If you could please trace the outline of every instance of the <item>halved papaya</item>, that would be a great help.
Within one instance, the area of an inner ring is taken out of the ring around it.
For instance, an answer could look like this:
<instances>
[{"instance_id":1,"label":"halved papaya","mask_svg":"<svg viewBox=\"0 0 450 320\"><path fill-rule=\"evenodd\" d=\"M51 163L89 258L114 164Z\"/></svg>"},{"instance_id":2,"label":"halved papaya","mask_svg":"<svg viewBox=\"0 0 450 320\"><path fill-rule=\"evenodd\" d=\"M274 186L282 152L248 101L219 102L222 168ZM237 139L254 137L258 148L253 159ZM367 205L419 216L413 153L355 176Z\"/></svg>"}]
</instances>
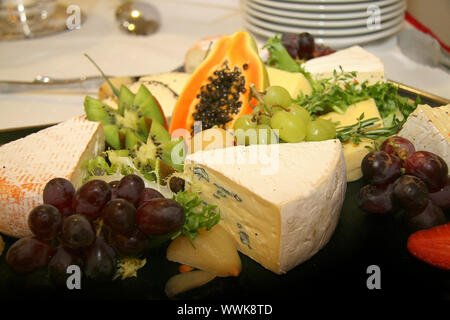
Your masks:
<instances>
[{"instance_id":1,"label":"halved papaya","mask_svg":"<svg viewBox=\"0 0 450 320\"><path fill-rule=\"evenodd\" d=\"M248 32L238 31L232 35L224 37L217 41L211 52L192 75L179 97L174 109L169 130L171 134L178 129L186 129L192 136L194 129L194 122L201 121L201 131L216 126L223 128L230 128L238 117L253 112L250 103L255 106L256 100L249 101L250 84L254 85L258 91L263 91L269 84L268 75L260 56L255 42Z\"/></svg>"}]
</instances>

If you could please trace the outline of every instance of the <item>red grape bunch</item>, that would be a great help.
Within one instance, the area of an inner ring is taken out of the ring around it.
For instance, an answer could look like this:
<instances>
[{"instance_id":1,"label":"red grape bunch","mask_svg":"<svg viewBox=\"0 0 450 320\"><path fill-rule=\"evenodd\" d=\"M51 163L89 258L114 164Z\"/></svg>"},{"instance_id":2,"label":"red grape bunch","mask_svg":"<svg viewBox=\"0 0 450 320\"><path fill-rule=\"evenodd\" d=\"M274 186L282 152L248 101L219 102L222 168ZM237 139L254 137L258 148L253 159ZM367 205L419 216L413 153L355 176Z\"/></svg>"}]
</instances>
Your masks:
<instances>
[{"instance_id":1,"label":"red grape bunch","mask_svg":"<svg viewBox=\"0 0 450 320\"><path fill-rule=\"evenodd\" d=\"M360 208L369 213L382 214L391 214L403 208L403 217L407 227L410 232L429 228L446 223L447 219L444 212L450 209L450 178L448 174L448 167L444 160L436 154L425 151L416 151L412 143L407 139L397 136L393 136L384 141L379 150L371 152L364 157L361 166L363 176L369 184L361 189L358 196L358 204Z\"/></svg>"},{"instance_id":2,"label":"red grape bunch","mask_svg":"<svg viewBox=\"0 0 450 320\"><path fill-rule=\"evenodd\" d=\"M78 265L87 279L99 282L111 281L116 272L118 258L122 256L140 257L147 252L158 237L166 239L185 224L185 211L178 202L166 198L157 190L146 188L143 179L135 174L125 175L121 180L108 183L101 180L89 180L76 191L71 182L63 178L52 179L46 185L43 192L43 203L32 210L28 217L28 225L33 235L18 240L8 250L6 260L12 270L19 274L27 274L47 265L50 278L58 286L65 286L68 275L67 268L71 265Z\"/></svg>"},{"instance_id":3,"label":"red grape bunch","mask_svg":"<svg viewBox=\"0 0 450 320\"><path fill-rule=\"evenodd\" d=\"M321 44L315 43L314 37L310 34L306 32L296 34L290 33L284 33L281 38L283 46L285 47L289 54L293 59L308 60L313 58L327 55L336 52L331 48Z\"/></svg>"}]
</instances>

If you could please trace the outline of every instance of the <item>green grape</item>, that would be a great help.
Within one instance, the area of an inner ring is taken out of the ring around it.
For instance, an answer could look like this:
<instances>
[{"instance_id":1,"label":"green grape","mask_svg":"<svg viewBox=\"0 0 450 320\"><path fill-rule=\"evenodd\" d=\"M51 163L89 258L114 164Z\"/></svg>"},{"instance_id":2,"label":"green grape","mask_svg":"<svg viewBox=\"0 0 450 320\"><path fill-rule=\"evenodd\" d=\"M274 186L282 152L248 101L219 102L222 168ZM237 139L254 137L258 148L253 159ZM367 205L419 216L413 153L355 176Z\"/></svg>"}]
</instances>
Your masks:
<instances>
[{"instance_id":1,"label":"green grape","mask_svg":"<svg viewBox=\"0 0 450 320\"><path fill-rule=\"evenodd\" d=\"M234 132L237 142L237 144L242 145L257 144L257 140L256 127L257 126L256 122L252 121L252 114L247 114L249 115L244 115L238 118L235 122L233 126Z\"/></svg>"},{"instance_id":2,"label":"green grape","mask_svg":"<svg viewBox=\"0 0 450 320\"><path fill-rule=\"evenodd\" d=\"M252 117L254 117L250 114L246 114L248 115L243 115L238 118L234 123L233 128L235 130L239 129L246 130L252 128L256 128L256 122L252 121Z\"/></svg>"},{"instance_id":3,"label":"green grape","mask_svg":"<svg viewBox=\"0 0 450 320\"><path fill-rule=\"evenodd\" d=\"M311 117L309 112L304 108L297 104L293 103L292 103L289 108L289 111L296 116L301 118L306 126L311 120Z\"/></svg>"},{"instance_id":4,"label":"green grape","mask_svg":"<svg viewBox=\"0 0 450 320\"><path fill-rule=\"evenodd\" d=\"M265 124L262 124L257 126L256 131L257 129L257 134L258 144L274 144L278 143L278 139L275 133L270 126Z\"/></svg>"},{"instance_id":5,"label":"green grape","mask_svg":"<svg viewBox=\"0 0 450 320\"><path fill-rule=\"evenodd\" d=\"M320 121L316 120L314 121L310 121L307 126L306 131L306 140L309 141L321 141L329 139L330 135L330 133L329 128Z\"/></svg>"},{"instance_id":6,"label":"green grape","mask_svg":"<svg viewBox=\"0 0 450 320\"><path fill-rule=\"evenodd\" d=\"M336 128L332 121L323 119L318 119L317 122L321 122L319 123L326 129L328 136L327 134L327 139L334 139L336 136Z\"/></svg>"},{"instance_id":7,"label":"green grape","mask_svg":"<svg viewBox=\"0 0 450 320\"><path fill-rule=\"evenodd\" d=\"M286 108L287 108L291 105L292 101L292 99L288 91L284 88L280 86L271 86L267 88L266 89L266 93L263 97L263 101L267 104L272 106L273 105L280 105Z\"/></svg>"},{"instance_id":8,"label":"green grape","mask_svg":"<svg viewBox=\"0 0 450 320\"><path fill-rule=\"evenodd\" d=\"M271 118L267 116L263 115L261 115L261 117L259 119L259 124L264 125L270 126L271 120Z\"/></svg>"},{"instance_id":9,"label":"green grape","mask_svg":"<svg viewBox=\"0 0 450 320\"><path fill-rule=\"evenodd\" d=\"M252 115L257 115L261 110L259 106L257 106L253 108Z\"/></svg>"},{"instance_id":10,"label":"green grape","mask_svg":"<svg viewBox=\"0 0 450 320\"><path fill-rule=\"evenodd\" d=\"M271 127L274 129L279 130L279 136L283 141L288 142L300 142L304 140L306 135L306 128L304 123L302 119L289 112L285 111L278 111L273 114L271 121Z\"/></svg>"}]
</instances>

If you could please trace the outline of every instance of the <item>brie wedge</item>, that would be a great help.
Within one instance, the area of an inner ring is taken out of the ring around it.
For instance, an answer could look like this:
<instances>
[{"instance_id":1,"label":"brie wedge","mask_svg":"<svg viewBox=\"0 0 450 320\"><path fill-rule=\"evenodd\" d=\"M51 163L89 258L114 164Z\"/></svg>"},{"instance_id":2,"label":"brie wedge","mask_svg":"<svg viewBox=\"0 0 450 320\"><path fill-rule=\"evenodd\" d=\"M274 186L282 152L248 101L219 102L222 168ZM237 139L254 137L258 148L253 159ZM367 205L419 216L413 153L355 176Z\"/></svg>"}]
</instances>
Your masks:
<instances>
[{"instance_id":1,"label":"brie wedge","mask_svg":"<svg viewBox=\"0 0 450 320\"><path fill-rule=\"evenodd\" d=\"M357 71L356 80L361 83L367 80L369 85L385 81L385 77L384 66L380 59L374 55L359 46L352 46L352 47L338 51L332 54L312 59L305 62L303 66L306 71L310 72L313 78L316 79L332 78L334 71L340 72L340 66L346 72Z\"/></svg>"},{"instance_id":2,"label":"brie wedge","mask_svg":"<svg viewBox=\"0 0 450 320\"><path fill-rule=\"evenodd\" d=\"M105 139L101 124L87 120L84 116L80 116L30 135L24 138L11 142L0 147L0 232L15 237L23 237L31 234L27 222L28 215L33 208L42 203L42 192L47 182L56 177L62 177L71 181L76 189L81 186L84 175L80 167L83 161L100 154L105 148Z\"/></svg>"},{"instance_id":3,"label":"brie wedge","mask_svg":"<svg viewBox=\"0 0 450 320\"><path fill-rule=\"evenodd\" d=\"M428 105L419 105L414 112L410 114L398 135L411 141L417 151L428 151L436 154L443 158L449 166L450 164L450 104L436 108L433 108Z\"/></svg>"},{"instance_id":4,"label":"brie wedge","mask_svg":"<svg viewBox=\"0 0 450 320\"><path fill-rule=\"evenodd\" d=\"M241 146L198 152L187 156L185 163L185 171L191 190L198 191L202 200L209 204L217 205L221 213L221 224L235 240L239 251L255 260L266 268L278 274L284 273L310 258L327 243L334 231L338 221L346 189L346 179L345 162L341 144L337 139L319 142L287 143L282 144Z\"/></svg>"}]
</instances>

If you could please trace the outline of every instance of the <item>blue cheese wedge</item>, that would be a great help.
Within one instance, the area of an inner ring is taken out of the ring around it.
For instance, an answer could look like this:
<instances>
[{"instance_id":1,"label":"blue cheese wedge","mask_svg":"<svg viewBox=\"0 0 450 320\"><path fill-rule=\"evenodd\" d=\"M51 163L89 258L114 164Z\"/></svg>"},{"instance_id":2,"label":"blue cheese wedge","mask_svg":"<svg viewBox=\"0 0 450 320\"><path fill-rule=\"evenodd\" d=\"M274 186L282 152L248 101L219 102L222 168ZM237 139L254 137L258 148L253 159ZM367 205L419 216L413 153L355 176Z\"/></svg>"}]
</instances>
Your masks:
<instances>
[{"instance_id":1,"label":"blue cheese wedge","mask_svg":"<svg viewBox=\"0 0 450 320\"><path fill-rule=\"evenodd\" d=\"M198 192L202 200L219 207L222 219L220 223L235 240L239 251L255 260L266 268L278 274L284 273L310 258L327 243L334 231L338 221L346 189L346 175L345 162L342 145L337 139L318 142L307 142L292 144L238 146L221 149L198 152L187 156L185 163L185 173L191 189Z\"/></svg>"},{"instance_id":2,"label":"blue cheese wedge","mask_svg":"<svg viewBox=\"0 0 450 320\"><path fill-rule=\"evenodd\" d=\"M367 81L369 85L379 82L385 82L385 77L384 66L380 59L374 55L359 46L352 46L352 47L338 51L332 54L309 60L302 65L306 71L310 72L313 78L316 79L332 78L334 71L340 72L340 66L346 72L350 72L357 71L356 80L360 83Z\"/></svg>"},{"instance_id":3,"label":"blue cheese wedge","mask_svg":"<svg viewBox=\"0 0 450 320\"><path fill-rule=\"evenodd\" d=\"M449 166L450 164L450 104L436 108L433 108L428 105L419 105L414 112L410 114L398 135L411 141L417 151L427 151L435 153L444 159Z\"/></svg>"},{"instance_id":4,"label":"blue cheese wedge","mask_svg":"<svg viewBox=\"0 0 450 320\"><path fill-rule=\"evenodd\" d=\"M85 174L81 167L83 161L98 155L105 150L105 141L103 129L100 123L88 121L83 115L71 119L0 147L0 232L15 237L23 237L31 234L27 223L28 215L33 208L42 203L42 193L47 182L52 178L61 177L69 179L77 189L82 183Z\"/></svg>"}]
</instances>

